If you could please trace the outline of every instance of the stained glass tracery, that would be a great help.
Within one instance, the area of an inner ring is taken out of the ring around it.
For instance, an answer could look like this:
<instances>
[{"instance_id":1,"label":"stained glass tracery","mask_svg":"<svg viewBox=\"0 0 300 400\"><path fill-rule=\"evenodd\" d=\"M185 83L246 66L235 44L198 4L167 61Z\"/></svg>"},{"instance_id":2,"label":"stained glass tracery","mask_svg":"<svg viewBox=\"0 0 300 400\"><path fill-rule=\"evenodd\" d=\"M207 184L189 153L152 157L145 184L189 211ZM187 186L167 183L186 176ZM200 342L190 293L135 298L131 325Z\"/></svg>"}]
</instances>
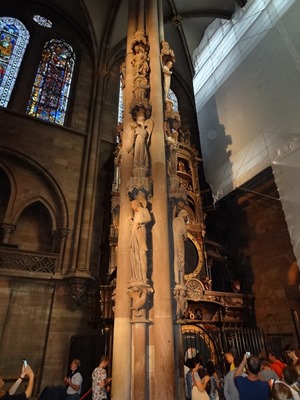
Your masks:
<instances>
[{"instance_id":1,"label":"stained glass tracery","mask_svg":"<svg viewBox=\"0 0 300 400\"><path fill-rule=\"evenodd\" d=\"M40 15L35 15L34 14L33 19L37 24L46 28L52 28L52 22L44 17Z\"/></svg>"},{"instance_id":2,"label":"stained glass tracery","mask_svg":"<svg viewBox=\"0 0 300 400\"><path fill-rule=\"evenodd\" d=\"M169 91L168 97L173 103L173 109L176 113L177 112L179 111L178 106L178 100L176 95L171 88Z\"/></svg>"},{"instance_id":3,"label":"stained glass tracery","mask_svg":"<svg viewBox=\"0 0 300 400\"><path fill-rule=\"evenodd\" d=\"M1 17L0 20L0 106L6 107L10 98L18 73L29 38L29 33L24 25L19 20L8 17Z\"/></svg>"},{"instance_id":4,"label":"stained glass tracery","mask_svg":"<svg viewBox=\"0 0 300 400\"><path fill-rule=\"evenodd\" d=\"M40 63L38 69L27 109L28 114L47 121L63 125L65 118L70 89L75 63L75 55L71 46L63 40L52 39L45 44Z\"/></svg>"}]
</instances>

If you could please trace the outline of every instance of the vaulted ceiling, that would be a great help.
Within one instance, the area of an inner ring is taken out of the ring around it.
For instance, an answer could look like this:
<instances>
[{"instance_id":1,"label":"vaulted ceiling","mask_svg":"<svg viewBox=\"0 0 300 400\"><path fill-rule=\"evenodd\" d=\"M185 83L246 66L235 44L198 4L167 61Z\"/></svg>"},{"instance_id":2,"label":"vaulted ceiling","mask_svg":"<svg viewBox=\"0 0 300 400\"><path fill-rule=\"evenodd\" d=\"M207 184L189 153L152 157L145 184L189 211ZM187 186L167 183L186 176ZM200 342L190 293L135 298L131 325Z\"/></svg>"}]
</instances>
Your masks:
<instances>
[{"instance_id":1,"label":"vaulted ceiling","mask_svg":"<svg viewBox=\"0 0 300 400\"><path fill-rule=\"evenodd\" d=\"M175 53L177 61L176 68L179 72L181 76L193 77L193 53L195 49L199 44L207 27L217 18L230 19L237 7L243 7L248 0L161 0L163 12L165 29L165 38L170 44ZM112 51L125 42L127 31L127 17L129 4L133 7L137 0L51 0L50 3L45 0L34 0L38 4L49 4L72 22L76 27L92 44L95 51L98 52L100 57L104 46L106 52Z\"/></svg>"}]
</instances>

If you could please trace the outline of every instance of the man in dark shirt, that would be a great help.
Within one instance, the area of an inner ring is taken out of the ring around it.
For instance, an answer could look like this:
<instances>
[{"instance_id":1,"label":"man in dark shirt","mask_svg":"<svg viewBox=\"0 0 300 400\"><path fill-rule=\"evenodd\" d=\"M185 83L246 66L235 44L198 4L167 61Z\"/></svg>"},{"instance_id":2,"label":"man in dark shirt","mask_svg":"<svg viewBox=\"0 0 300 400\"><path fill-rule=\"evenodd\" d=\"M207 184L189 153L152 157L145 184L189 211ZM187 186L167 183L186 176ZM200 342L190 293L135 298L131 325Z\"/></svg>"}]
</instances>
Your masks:
<instances>
[{"instance_id":1,"label":"man in dark shirt","mask_svg":"<svg viewBox=\"0 0 300 400\"><path fill-rule=\"evenodd\" d=\"M255 356L251 355L249 356L245 354L242 361L236 370L234 376L234 382L236 386L240 396L240 400L269 400L269 386L268 382L263 382L258 379L258 374L261 368L261 364L259 358ZM245 377L242 376L243 370L247 364L248 375Z\"/></svg>"}]
</instances>

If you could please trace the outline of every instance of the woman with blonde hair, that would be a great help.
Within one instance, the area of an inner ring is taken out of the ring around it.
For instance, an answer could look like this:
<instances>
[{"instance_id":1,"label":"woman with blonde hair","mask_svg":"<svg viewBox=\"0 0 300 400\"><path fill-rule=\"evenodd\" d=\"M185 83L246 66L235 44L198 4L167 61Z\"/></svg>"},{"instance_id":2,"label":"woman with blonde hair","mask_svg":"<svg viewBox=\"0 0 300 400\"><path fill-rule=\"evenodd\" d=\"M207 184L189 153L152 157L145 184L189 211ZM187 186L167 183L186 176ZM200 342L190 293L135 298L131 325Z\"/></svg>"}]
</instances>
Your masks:
<instances>
[{"instance_id":1,"label":"woman with blonde hair","mask_svg":"<svg viewBox=\"0 0 300 400\"><path fill-rule=\"evenodd\" d=\"M271 389L271 400L293 400L294 398L289 386L284 383L280 381L274 381L274 382Z\"/></svg>"}]
</instances>

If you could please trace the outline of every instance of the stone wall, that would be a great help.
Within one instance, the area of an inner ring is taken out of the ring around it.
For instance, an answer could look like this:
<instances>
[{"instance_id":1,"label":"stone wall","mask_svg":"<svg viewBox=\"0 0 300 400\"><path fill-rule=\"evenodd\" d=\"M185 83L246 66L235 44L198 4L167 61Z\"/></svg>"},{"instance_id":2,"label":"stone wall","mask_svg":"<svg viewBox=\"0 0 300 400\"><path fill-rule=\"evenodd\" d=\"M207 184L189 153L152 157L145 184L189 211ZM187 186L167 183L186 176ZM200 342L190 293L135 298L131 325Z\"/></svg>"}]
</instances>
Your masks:
<instances>
[{"instance_id":1,"label":"stone wall","mask_svg":"<svg viewBox=\"0 0 300 400\"><path fill-rule=\"evenodd\" d=\"M89 315L85 306L75 308L70 289L65 282L51 282L21 278L2 277L0 283L0 370L4 379L12 379L18 377L21 369L22 359L26 358L36 374L35 393L39 392L46 385L63 384L62 380L68 369L70 345L71 337L78 334L84 335L93 332L88 324Z\"/></svg>"},{"instance_id":2,"label":"stone wall","mask_svg":"<svg viewBox=\"0 0 300 400\"><path fill-rule=\"evenodd\" d=\"M213 215L216 219L214 229L218 231L216 239L224 241L230 251L230 258L234 271L234 276L241 281L241 292L252 293L255 298L256 320L258 326L268 332L297 332L292 317L292 310L300 311L299 292L299 270L296 263L281 203L278 199L277 188L272 174L268 171L266 175L256 178L256 182L248 184L246 190L238 190L218 204L218 208Z\"/></svg>"}]
</instances>

